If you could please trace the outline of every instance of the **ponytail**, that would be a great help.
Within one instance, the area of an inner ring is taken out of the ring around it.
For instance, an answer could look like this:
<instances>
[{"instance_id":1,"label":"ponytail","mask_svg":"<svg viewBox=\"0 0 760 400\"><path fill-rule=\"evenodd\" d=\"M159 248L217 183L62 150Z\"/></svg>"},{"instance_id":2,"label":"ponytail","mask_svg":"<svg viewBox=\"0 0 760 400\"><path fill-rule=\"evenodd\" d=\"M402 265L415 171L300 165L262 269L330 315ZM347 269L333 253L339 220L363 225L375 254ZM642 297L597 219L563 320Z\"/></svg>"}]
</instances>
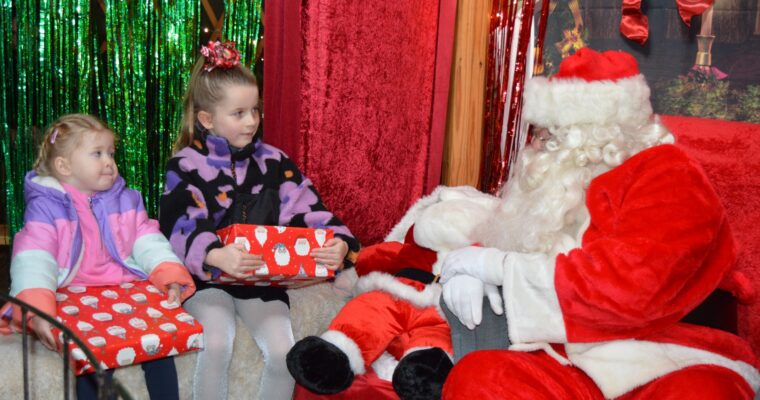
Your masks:
<instances>
[{"instance_id":1,"label":"ponytail","mask_svg":"<svg viewBox=\"0 0 760 400\"><path fill-rule=\"evenodd\" d=\"M173 148L173 153L176 153L186 147L190 146L194 137L194 128L197 111L195 105L196 102L194 92L194 88L199 85L200 76L203 71L204 57L200 57L193 68L189 83L183 99L183 111L179 134L174 143Z\"/></svg>"},{"instance_id":2,"label":"ponytail","mask_svg":"<svg viewBox=\"0 0 760 400\"><path fill-rule=\"evenodd\" d=\"M174 154L193 143L195 132L195 126L198 111L213 112L215 106L223 100L228 85L247 85L258 86L255 76L249 69L238 63L231 65L218 65L210 70L206 64L214 56L201 56L194 65L188 86L183 99L183 113L178 136L174 143L173 150Z\"/></svg>"}]
</instances>

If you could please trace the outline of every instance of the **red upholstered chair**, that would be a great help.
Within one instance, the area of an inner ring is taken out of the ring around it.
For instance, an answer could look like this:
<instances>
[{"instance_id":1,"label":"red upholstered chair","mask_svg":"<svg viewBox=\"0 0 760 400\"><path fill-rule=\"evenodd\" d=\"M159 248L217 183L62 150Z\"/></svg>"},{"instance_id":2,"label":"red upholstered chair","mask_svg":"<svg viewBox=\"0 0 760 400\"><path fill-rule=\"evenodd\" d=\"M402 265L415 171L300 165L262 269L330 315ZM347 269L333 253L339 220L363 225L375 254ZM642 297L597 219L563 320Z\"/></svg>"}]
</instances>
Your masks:
<instances>
[{"instance_id":1,"label":"red upholstered chair","mask_svg":"<svg viewBox=\"0 0 760 400\"><path fill-rule=\"evenodd\" d=\"M676 137L676 143L700 163L714 186L725 207L737 247L737 269L743 273L753 285L756 293L760 290L760 216L760 132L760 124L753 124L729 121L701 119L691 117L663 116L662 121ZM689 315L684 320L737 333L750 342L756 354L760 356L760 302L756 301L750 304L739 304L735 298L726 292L718 290Z\"/></svg>"}]
</instances>

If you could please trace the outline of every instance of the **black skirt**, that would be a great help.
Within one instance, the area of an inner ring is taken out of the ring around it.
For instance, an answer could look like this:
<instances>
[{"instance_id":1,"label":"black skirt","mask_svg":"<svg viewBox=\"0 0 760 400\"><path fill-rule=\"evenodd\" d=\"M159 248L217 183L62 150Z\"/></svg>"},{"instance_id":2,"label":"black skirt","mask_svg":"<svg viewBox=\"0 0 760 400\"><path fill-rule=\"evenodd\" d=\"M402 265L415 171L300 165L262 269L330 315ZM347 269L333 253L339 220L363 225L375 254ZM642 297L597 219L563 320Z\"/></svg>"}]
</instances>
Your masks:
<instances>
[{"instance_id":1,"label":"black skirt","mask_svg":"<svg viewBox=\"0 0 760 400\"><path fill-rule=\"evenodd\" d=\"M223 290L231 296L238 299L260 299L265 302L269 301L278 300L283 302L290 308L289 297L285 288L269 287L241 285L213 284L194 278L196 290L199 291L209 288L215 288Z\"/></svg>"}]
</instances>

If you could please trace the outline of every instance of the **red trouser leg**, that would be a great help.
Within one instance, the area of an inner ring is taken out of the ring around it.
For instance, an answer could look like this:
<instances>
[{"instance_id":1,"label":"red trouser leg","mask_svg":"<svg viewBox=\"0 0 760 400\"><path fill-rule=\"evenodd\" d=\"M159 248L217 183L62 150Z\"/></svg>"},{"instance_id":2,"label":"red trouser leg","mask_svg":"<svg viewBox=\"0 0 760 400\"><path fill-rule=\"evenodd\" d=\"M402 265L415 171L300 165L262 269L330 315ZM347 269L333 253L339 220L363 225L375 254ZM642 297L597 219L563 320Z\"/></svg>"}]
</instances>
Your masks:
<instances>
[{"instance_id":1,"label":"red trouser leg","mask_svg":"<svg viewBox=\"0 0 760 400\"><path fill-rule=\"evenodd\" d=\"M371 291L357 296L347 303L333 320L328 329L342 332L357 344L367 367L377 359L394 339L403 335L404 350L413 347L439 347L450 353L452 349L450 335L447 324L437 312L434 307L420 308L415 307L405 300L397 299L387 293L379 291Z\"/></svg>"},{"instance_id":2,"label":"red trouser leg","mask_svg":"<svg viewBox=\"0 0 760 400\"><path fill-rule=\"evenodd\" d=\"M448 377L444 386L442 398L446 400L463 399L473 399L484 400L491 399L602 400L603 396L590 378L577 368L562 365L543 352L533 352L529 353L497 350L471 352L456 364Z\"/></svg>"},{"instance_id":3,"label":"red trouser leg","mask_svg":"<svg viewBox=\"0 0 760 400\"><path fill-rule=\"evenodd\" d=\"M750 400L754 398L753 391L746 381L738 374L728 369L710 365L699 365L670 373L618 398L618 400L643 400L647 399L668 400L700 400L704 399L719 400Z\"/></svg>"},{"instance_id":4,"label":"red trouser leg","mask_svg":"<svg viewBox=\"0 0 760 400\"><path fill-rule=\"evenodd\" d=\"M453 348L451 338L451 332L448 323L434 307L429 307L413 314L409 326L407 348L403 349L405 354L410 349L422 347L424 348L431 347L435 347L440 348L451 356L453 355Z\"/></svg>"}]
</instances>

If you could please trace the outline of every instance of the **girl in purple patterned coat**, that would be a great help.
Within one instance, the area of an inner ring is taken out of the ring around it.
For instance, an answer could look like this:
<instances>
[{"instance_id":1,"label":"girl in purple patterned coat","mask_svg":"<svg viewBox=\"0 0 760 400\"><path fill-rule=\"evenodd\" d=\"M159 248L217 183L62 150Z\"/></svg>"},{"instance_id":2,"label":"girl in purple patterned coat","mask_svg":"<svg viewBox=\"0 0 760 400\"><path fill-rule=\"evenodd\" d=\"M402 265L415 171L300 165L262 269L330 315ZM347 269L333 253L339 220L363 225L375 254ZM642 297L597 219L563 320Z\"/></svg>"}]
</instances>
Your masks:
<instances>
[{"instance_id":1,"label":"girl in purple patterned coat","mask_svg":"<svg viewBox=\"0 0 760 400\"><path fill-rule=\"evenodd\" d=\"M223 271L235 277L245 277L264 264L260 255L248 254L241 244L222 245L215 232L231 223L292 226L333 229L336 237L311 253L315 260L336 271L350 264L359 248L359 243L341 221L326 209L311 181L302 175L293 161L279 149L263 143L259 135L260 113L259 93L255 76L239 62L240 55L231 42L215 42L201 48L202 56L194 68L185 97L181 132L175 144L175 155L168 161L165 187L160 206L160 225L175 251L195 278L198 292L183 305L204 325L205 347L197 359L193 392L195 399L227 398L227 378L235 334L236 315L240 316L263 353L265 364L258 399L290 399L295 384L286 367L285 358L294 341L290 320L288 295L284 289L267 287L219 285L209 284L207 280Z\"/></svg>"}]
</instances>

